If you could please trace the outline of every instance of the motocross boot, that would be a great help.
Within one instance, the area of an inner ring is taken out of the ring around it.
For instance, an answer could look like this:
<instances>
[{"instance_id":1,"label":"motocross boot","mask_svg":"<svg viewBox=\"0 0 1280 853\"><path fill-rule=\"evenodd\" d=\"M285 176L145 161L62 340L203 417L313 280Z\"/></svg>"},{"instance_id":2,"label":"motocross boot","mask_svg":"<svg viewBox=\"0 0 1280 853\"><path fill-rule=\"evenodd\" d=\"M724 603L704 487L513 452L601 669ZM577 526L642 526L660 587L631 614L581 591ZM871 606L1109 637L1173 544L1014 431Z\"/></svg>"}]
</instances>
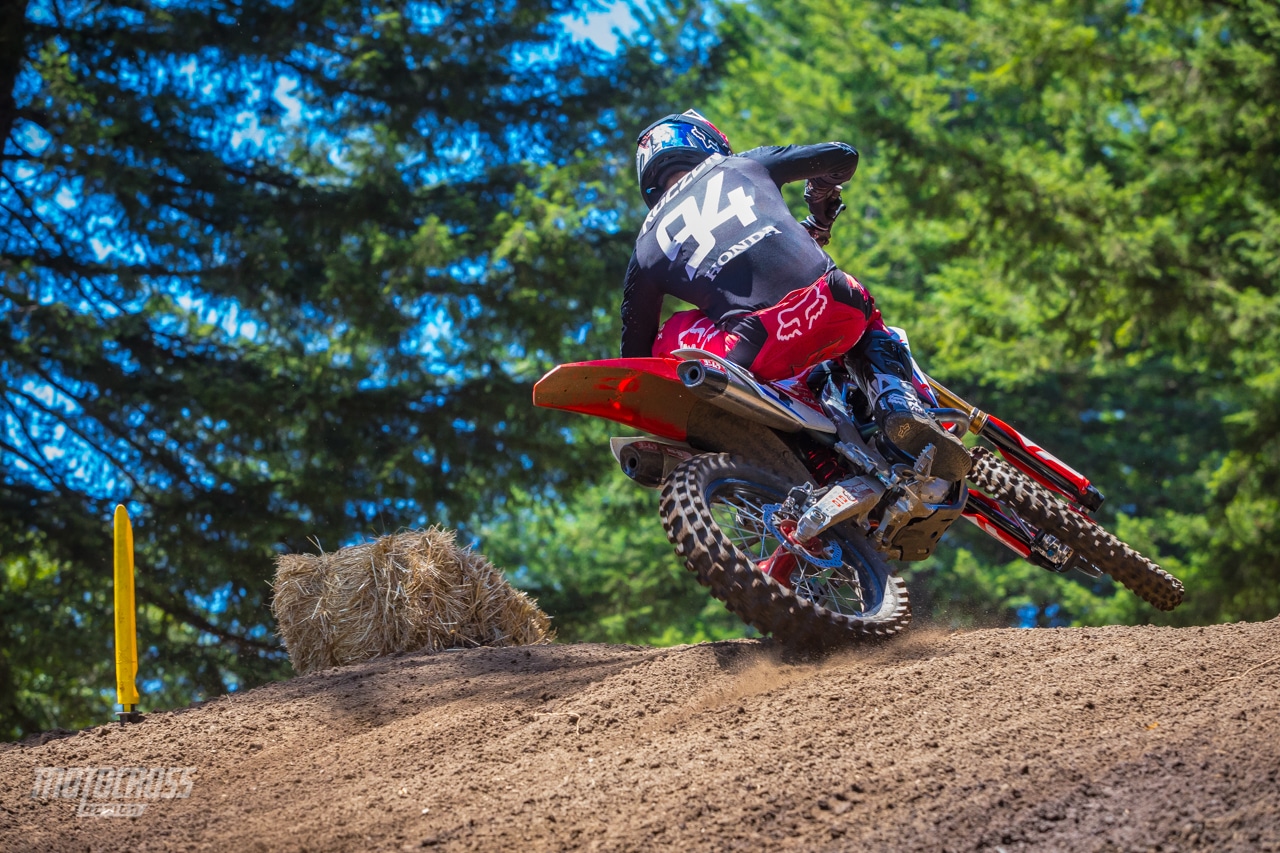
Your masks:
<instances>
[{"instance_id":1,"label":"motocross boot","mask_svg":"<svg viewBox=\"0 0 1280 853\"><path fill-rule=\"evenodd\" d=\"M912 382L912 362L907 349L887 332L877 330L867 332L855 347L846 354L844 360L849 374L866 396L876 422L884 435L893 445L915 457L929 445L936 447L931 475L954 482L964 479L971 467L972 460L961 439L943 428L926 410Z\"/></svg>"}]
</instances>

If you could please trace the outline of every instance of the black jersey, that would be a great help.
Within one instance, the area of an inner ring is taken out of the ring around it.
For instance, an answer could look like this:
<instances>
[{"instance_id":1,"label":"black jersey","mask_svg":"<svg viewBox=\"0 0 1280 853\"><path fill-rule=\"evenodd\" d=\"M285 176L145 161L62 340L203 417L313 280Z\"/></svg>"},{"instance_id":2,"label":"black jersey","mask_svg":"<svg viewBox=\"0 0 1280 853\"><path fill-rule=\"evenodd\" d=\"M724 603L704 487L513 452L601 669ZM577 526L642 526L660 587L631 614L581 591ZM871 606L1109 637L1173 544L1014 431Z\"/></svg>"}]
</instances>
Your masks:
<instances>
[{"instance_id":1,"label":"black jersey","mask_svg":"<svg viewBox=\"0 0 1280 853\"><path fill-rule=\"evenodd\" d=\"M728 157L713 155L670 188L654 206L641 229L626 275L622 307L622 356L629 357L649 356L659 327L663 295L669 294L692 304L721 326L736 318L777 304L787 293L815 282L834 268L834 263L790 212L779 189L783 184L809 178L818 188L829 188L848 180L856 169L858 154L851 146L834 142L815 145L759 148Z\"/></svg>"}]
</instances>

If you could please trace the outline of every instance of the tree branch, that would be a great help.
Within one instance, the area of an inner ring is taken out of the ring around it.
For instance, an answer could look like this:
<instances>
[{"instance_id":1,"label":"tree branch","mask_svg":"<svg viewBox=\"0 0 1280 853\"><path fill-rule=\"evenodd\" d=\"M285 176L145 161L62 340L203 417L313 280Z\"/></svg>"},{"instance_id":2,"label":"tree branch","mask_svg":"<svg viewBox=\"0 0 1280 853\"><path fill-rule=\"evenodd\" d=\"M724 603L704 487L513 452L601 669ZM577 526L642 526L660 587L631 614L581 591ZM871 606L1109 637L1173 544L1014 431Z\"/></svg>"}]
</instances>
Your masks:
<instances>
[{"instance_id":1,"label":"tree branch","mask_svg":"<svg viewBox=\"0 0 1280 853\"><path fill-rule=\"evenodd\" d=\"M61 423L67 430L79 438L89 447L103 457L114 460L114 456L68 418L50 408L37 398L21 390L15 391L31 405ZM113 466L127 478L140 493L146 494L146 490L141 483L126 466L117 464Z\"/></svg>"},{"instance_id":2,"label":"tree branch","mask_svg":"<svg viewBox=\"0 0 1280 853\"><path fill-rule=\"evenodd\" d=\"M24 450L0 437L0 450L6 450L25 462L41 474L52 486L56 487L60 485L59 481L48 468L46 460L30 455ZM20 426L24 423L23 419L13 403L6 395L0 395L0 401L12 414ZM32 437L24 428L16 431L25 439L33 452L38 447Z\"/></svg>"},{"instance_id":3,"label":"tree branch","mask_svg":"<svg viewBox=\"0 0 1280 853\"><path fill-rule=\"evenodd\" d=\"M138 597L142 602L155 606L172 616L202 631L213 635L226 642L264 652L278 652L282 650L279 646L265 643L232 633L214 624L171 595L163 595L144 585L138 591Z\"/></svg>"},{"instance_id":4,"label":"tree branch","mask_svg":"<svg viewBox=\"0 0 1280 853\"><path fill-rule=\"evenodd\" d=\"M124 442L136 451L141 459L154 458L160 467L176 480L193 485L188 472L176 464L172 457L166 454L157 453L154 445L144 446L128 431L109 430L120 440ZM94 399L85 399L66 388L46 371L34 364L24 363L25 367L51 386L78 404L86 416L107 428L109 421ZM141 496L152 496L148 488L126 470L126 474L133 483ZM102 449L90 442L101 453Z\"/></svg>"},{"instance_id":5,"label":"tree branch","mask_svg":"<svg viewBox=\"0 0 1280 853\"><path fill-rule=\"evenodd\" d=\"M170 276L182 278L211 274L234 268L230 265L222 265L196 270L175 270L169 266L155 264L145 265L122 264L118 265L80 261L68 256L56 256L43 253L34 253L27 255L9 252L0 253L0 259L20 263L28 260L40 266L61 274L85 277L95 275L118 275L122 274L160 276Z\"/></svg>"}]
</instances>

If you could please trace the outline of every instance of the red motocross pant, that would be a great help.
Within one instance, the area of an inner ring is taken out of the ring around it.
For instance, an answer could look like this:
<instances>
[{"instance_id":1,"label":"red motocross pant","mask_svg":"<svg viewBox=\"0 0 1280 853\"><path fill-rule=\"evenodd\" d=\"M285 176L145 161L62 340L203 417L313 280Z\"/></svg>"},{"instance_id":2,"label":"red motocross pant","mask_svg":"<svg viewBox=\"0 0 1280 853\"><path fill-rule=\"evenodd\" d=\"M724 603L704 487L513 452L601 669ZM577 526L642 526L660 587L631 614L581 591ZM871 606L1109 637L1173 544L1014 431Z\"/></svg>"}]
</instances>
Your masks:
<instances>
[{"instance_id":1,"label":"red motocross pant","mask_svg":"<svg viewBox=\"0 0 1280 853\"><path fill-rule=\"evenodd\" d=\"M775 380L790 378L823 361L838 357L854 346L867 329L885 330L885 326L871 296L859 282L836 269L813 284L790 292L777 305L729 320L727 332L697 309L674 313L661 327L653 345L652 355L662 357L682 348L697 348L728 359L751 370L760 379Z\"/></svg>"}]
</instances>

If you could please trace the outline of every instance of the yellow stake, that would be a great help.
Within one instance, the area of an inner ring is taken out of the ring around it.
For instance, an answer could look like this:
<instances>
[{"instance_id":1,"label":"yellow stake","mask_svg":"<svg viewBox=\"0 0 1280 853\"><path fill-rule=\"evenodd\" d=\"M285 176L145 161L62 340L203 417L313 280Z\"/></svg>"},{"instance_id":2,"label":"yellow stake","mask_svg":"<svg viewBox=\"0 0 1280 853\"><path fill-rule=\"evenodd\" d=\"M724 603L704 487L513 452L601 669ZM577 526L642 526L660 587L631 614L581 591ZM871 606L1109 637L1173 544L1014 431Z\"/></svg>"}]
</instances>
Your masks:
<instances>
[{"instance_id":1,"label":"yellow stake","mask_svg":"<svg viewBox=\"0 0 1280 853\"><path fill-rule=\"evenodd\" d=\"M132 713L139 702L139 695L135 684L138 666L136 644L136 607L134 589L134 549L131 523L126 508L122 505L117 505L114 515L114 600L117 697L124 714Z\"/></svg>"}]
</instances>

